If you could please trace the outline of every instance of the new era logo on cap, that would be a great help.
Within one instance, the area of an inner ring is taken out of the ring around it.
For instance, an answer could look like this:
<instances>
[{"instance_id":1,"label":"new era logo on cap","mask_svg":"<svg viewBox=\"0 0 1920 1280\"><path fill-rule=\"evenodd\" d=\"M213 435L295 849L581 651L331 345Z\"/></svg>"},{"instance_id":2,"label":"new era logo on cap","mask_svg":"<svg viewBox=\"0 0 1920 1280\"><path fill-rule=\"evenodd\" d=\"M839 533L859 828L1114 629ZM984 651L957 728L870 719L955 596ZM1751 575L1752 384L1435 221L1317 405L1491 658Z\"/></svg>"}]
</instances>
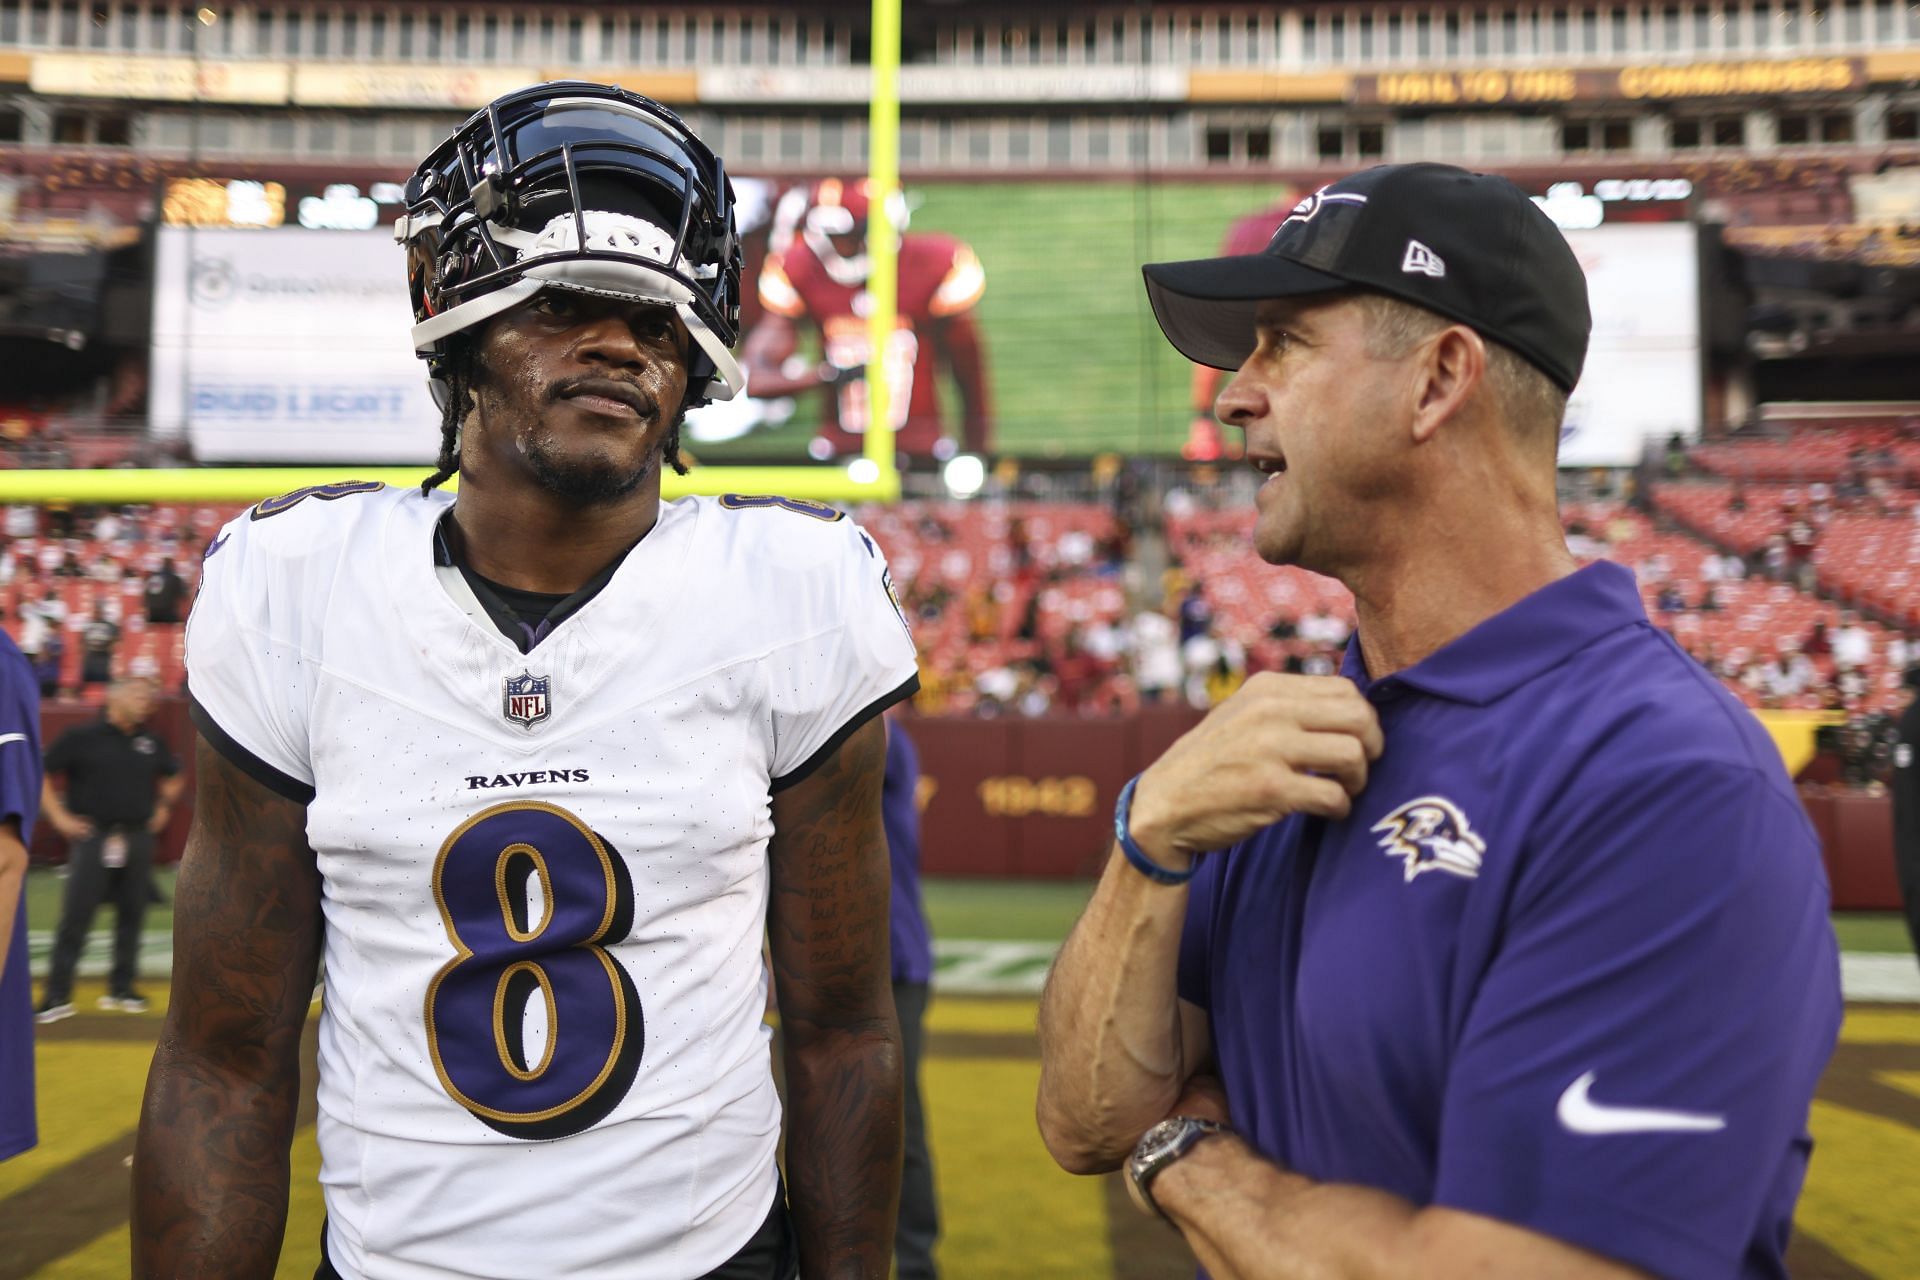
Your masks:
<instances>
[{"instance_id":1,"label":"new era logo on cap","mask_svg":"<svg viewBox=\"0 0 1920 1280\"><path fill-rule=\"evenodd\" d=\"M1446 263L1427 246L1416 239L1410 239L1407 244L1401 266L1402 273L1418 273L1434 278L1444 278L1446 274Z\"/></svg>"},{"instance_id":2,"label":"new era logo on cap","mask_svg":"<svg viewBox=\"0 0 1920 1280\"><path fill-rule=\"evenodd\" d=\"M1568 391L1578 382L1592 328L1585 277L1565 237L1517 186L1507 180L1443 164L1380 165L1319 189L1294 207L1262 252L1144 267L1150 302L1163 331L1178 350L1199 364L1237 369L1254 350L1256 313L1263 300L1359 289L1393 296L1465 325L1515 350Z\"/></svg>"}]
</instances>

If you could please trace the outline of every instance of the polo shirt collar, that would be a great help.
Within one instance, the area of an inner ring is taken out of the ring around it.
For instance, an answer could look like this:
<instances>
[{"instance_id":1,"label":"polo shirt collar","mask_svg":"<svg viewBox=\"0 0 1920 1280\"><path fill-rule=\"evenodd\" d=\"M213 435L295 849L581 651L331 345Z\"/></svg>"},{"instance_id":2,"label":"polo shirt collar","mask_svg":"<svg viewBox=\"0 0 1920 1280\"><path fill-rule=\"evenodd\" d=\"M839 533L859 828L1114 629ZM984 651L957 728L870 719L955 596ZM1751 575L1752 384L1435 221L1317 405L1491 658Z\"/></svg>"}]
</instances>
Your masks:
<instances>
[{"instance_id":1,"label":"polo shirt collar","mask_svg":"<svg viewBox=\"0 0 1920 1280\"><path fill-rule=\"evenodd\" d=\"M1414 665L1376 682L1368 678L1357 632L1347 647L1341 671L1365 692L1397 683L1443 699L1474 705L1488 705L1559 664L1609 631L1648 620L1632 571L1612 561L1597 561L1544 587L1483 622Z\"/></svg>"}]
</instances>

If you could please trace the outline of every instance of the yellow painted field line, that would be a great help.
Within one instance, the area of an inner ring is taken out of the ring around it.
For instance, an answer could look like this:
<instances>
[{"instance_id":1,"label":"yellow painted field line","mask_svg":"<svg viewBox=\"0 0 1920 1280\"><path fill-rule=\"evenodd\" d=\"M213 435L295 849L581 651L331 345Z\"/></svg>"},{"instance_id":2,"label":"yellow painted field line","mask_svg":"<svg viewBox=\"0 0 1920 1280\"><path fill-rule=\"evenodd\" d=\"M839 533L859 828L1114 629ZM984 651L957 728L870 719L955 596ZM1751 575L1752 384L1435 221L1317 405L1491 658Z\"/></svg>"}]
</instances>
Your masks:
<instances>
[{"instance_id":1,"label":"yellow painted field line","mask_svg":"<svg viewBox=\"0 0 1920 1280\"><path fill-rule=\"evenodd\" d=\"M153 1053L151 1044L92 1041L50 1041L36 1046L36 1073L39 1143L34 1149L0 1164L0 1199L20 1191L102 1145L128 1134L136 1125L148 1067Z\"/></svg>"},{"instance_id":2,"label":"yellow painted field line","mask_svg":"<svg viewBox=\"0 0 1920 1280\"><path fill-rule=\"evenodd\" d=\"M1114 1273L1101 1180L1074 1177L1059 1170L1044 1150L1030 1117L1038 1079L1038 1061L931 1058L923 1066L923 1082L929 1110L929 1136L940 1201L943 1237L936 1255L943 1273L972 1280L1098 1280Z\"/></svg>"},{"instance_id":3,"label":"yellow painted field line","mask_svg":"<svg viewBox=\"0 0 1920 1280\"><path fill-rule=\"evenodd\" d=\"M941 996L934 999L929 1006L927 1024L929 1030L953 1033L1006 1034L1031 1034L1035 1029L1038 1003L1032 1000L974 999Z\"/></svg>"},{"instance_id":4,"label":"yellow painted field line","mask_svg":"<svg viewBox=\"0 0 1920 1280\"><path fill-rule=\"evenodd\" d=\"M1796 1228L1810 1234L1855 1265L1885 1280L1913 1276L1916 1257L1920 1257L1920 1134L1906 1125L1816 1100L1810 1119L1816 1148L1796 1217Z\"/></svg>"},{"instance_id":5,"label":"yellow painted field line","mask_svg":"<svg viewBox=\"0 0 1920 1280\"><path fill-rule=\"evenodd\" d=\"M1875 1080L1920 1098L1920 1071L1875 1072Z\"/></svg>"},{"instance_id":6,"label":"yellow painted field line","mask_svg":"<svg viewBox=\"0 0 1920 1280\"><path fill-rule=\"evenodd\" d=\"M1847 1012L1842 1031L1842 1039L1850 1043L1873 1043L1911 1045L1920 1045L1920 1012L1908 1011L1855 1009Z\"/></svg>"}]
</instances>

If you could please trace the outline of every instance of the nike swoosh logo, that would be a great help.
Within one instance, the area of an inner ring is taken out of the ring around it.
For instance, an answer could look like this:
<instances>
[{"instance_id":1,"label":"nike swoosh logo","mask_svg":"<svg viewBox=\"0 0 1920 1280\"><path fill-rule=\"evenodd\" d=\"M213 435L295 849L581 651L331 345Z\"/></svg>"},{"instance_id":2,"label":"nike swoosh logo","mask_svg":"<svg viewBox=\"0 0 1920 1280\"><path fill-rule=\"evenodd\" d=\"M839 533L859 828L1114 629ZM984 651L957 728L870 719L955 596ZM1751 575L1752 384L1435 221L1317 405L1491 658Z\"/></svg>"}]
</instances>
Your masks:
<instances>
[{"instance_id":1,"label":"nike swoosh logo","mask_svg":"<svg viewBox=\"0 0 1920 1280\"><path fill-rule=\"evenodd\" d=\"M1597 1073L1589 1071L1573 1082L1559 1097L1556 1114L1561 1125L1572 1133L1584 1135L1604 1135L1655 1132L1710 1132L1725 1129L1726 1121L1723 1115L1664 1109L1608 1106L1591 1101L1589 1094Z\"/></svg>"},{"instance_id":2,"label":"nike swoosh logo","mask_svg":"<svg viewBox=\"0 0 1920 1280\"><path fill-rule=\"evenodd\" d=\"M0 735L0 744L18 741L26 741L28 736L23 733L12 733L8 734Z\"/></svg>"}]
</instances>

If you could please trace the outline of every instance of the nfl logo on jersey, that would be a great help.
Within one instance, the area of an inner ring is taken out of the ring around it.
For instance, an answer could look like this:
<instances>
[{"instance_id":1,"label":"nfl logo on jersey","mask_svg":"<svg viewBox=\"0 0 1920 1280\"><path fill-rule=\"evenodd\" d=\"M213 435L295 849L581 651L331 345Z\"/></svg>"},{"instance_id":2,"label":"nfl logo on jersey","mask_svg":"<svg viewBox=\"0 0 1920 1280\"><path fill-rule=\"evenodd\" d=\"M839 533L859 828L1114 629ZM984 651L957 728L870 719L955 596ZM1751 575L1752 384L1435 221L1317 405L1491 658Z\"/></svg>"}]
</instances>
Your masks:
<instances>
[{"instance_id":1,"label":"nfl logo on jersey","mask_svg":"<svg viewBox=\"0 0 1920 1280\"><path fill-rule=\"evenodd\" d=\"M550 712L549 700L550 678L544 676L536 677L524 669L521 675L504 679L503 714L508 721L529 729L549 718Z\"/></svg>"}]
</instances>

